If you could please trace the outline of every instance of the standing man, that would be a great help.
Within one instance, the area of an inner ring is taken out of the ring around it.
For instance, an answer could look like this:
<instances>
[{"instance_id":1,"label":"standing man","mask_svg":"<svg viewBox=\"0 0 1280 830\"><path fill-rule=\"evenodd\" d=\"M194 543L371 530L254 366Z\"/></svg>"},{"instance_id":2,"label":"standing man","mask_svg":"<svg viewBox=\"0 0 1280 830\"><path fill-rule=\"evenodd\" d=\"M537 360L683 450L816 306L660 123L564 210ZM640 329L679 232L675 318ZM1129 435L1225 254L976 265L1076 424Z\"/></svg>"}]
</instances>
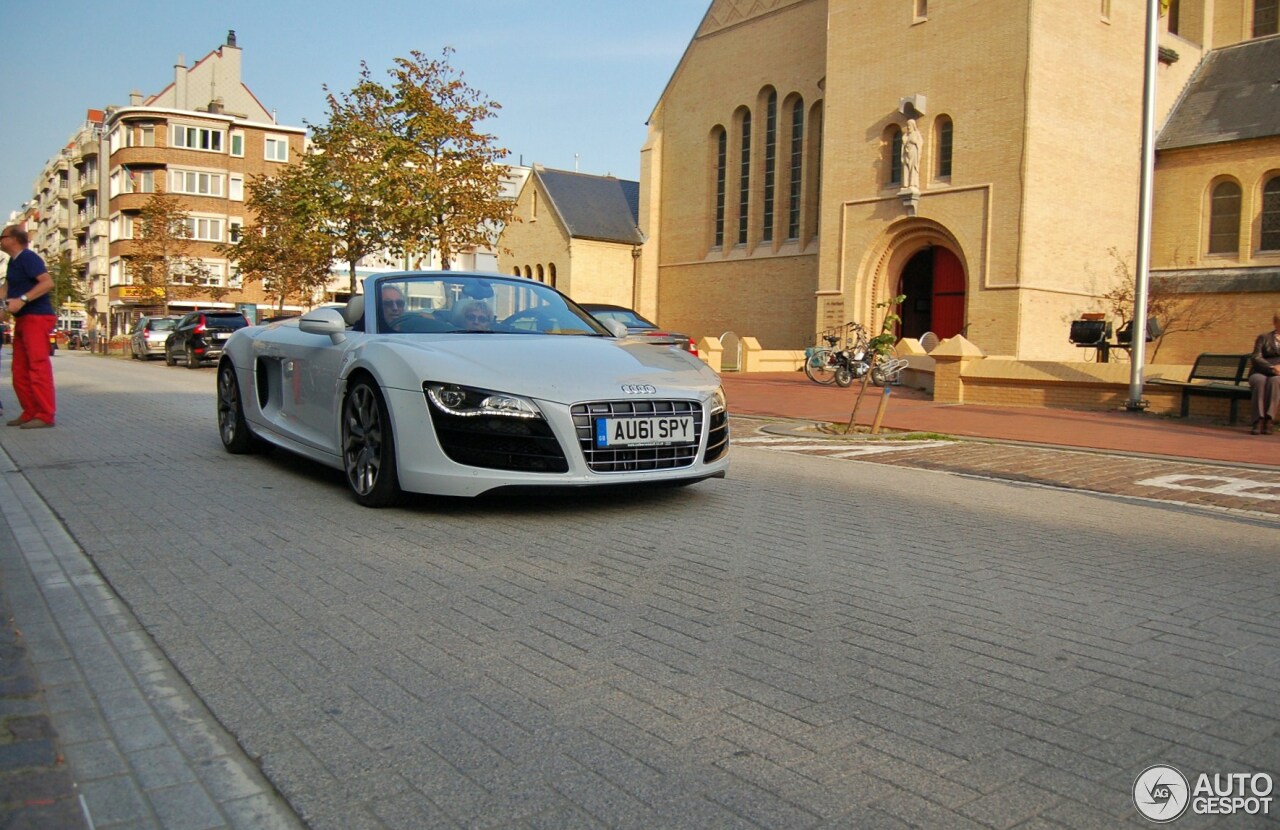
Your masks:
<instances>
[{"instance_id":1,"label":"standing man","mask_svg":"<svg viewBox=\"0 0 1280 830\"><path fill-rule=\"evenodd\" d=\"M42 258L27 247L29 240L26 231L11 224L0 231L0 249L10 257L7 272L7 310L14 317L12 374L13 386L21 411L18 417L7 421L7 425L26 429L49 428L55 425L55 393L50 351L49 335L56 325L56 315L49 294L53 287L53 281Z\"/></svg>"}]
</instances>

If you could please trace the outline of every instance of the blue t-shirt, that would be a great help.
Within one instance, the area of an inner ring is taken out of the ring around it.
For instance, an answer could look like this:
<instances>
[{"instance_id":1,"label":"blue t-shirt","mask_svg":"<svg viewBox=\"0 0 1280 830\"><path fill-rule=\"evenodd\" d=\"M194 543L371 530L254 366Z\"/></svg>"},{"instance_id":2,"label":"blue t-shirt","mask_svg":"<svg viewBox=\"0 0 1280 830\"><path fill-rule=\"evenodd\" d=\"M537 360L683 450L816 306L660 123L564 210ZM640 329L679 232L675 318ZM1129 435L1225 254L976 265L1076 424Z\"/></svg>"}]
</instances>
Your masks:
<instances>
[{"instance_id":1,"label":"blue t-shirt","mask_svg":"<svg viewBox=\"0 0 1280 830\"><path fill-rule=\"evenodd\" d=\"M25 249L17 255L10 258L7 270L7 298L16 299L34 289L38 282L38 277L47 271L47 267L40 256L29 249ZM15 316L27 314L44 315L56 315L50 297L47 293L23 306Z\"/></svg>"}]
</instances>

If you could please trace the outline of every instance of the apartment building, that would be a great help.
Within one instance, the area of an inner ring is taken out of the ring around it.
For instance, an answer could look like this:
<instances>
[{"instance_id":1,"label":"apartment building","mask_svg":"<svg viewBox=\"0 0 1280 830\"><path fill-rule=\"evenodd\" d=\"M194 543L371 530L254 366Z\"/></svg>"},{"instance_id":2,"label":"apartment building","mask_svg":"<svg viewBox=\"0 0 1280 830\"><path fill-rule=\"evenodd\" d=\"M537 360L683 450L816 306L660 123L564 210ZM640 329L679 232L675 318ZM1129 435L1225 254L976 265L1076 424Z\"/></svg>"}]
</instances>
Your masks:
<instances>
[{"instance_id":1,"label":"apartment building","mask_svg":"<svg viewBox=\"0 0 1280 830\"><path fill-rule=\"evenodd\" d=\"M108 107L103 128L108 243L106 319L101 320L112 334L125 333L139 315L162 312L156 301L133 282L129 262L136 249L135 224L144 205L159 189L178 196L181 209L187 214L193 254L204 268L187 279L187 288L168 305L171 313L200 308L241 308L251 320L269 314L269 299L258 283L244 283L217 246L235 241L246 222L246 189L253 175L270 175L300 159L305 147L305 128L281 126L241 80L241 52L231 31L226 42L189 67L179 57L171 84L152 96L133 93L127 106Z\"/></svg>"}]
</instances>

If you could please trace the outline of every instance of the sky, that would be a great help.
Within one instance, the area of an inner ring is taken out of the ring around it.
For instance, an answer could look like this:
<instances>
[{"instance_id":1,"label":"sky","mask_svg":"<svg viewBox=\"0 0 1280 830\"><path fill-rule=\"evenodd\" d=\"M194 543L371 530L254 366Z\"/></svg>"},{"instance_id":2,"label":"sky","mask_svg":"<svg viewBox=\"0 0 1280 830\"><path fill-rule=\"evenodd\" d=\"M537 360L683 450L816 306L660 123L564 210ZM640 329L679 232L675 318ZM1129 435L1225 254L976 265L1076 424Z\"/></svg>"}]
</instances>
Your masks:
<instances>
[{"instance_id":1,"label":"sky","mask_svg":"<svg viewBox=\"0 0 1280 830\"><path fill-rule=\"evenodd\" d=\"M434 59L447 46L456 50L449 61L467 83L503 107L484 127L510 154L507 161L637 180L647 119L710 4L710 0L351 0L223 0L201 3L143 0L121 3L63 0L49 4L22 5L30 14L17 15L10 7L0 57L0 75L9 94L0 128L0 218L22 207L45 163L62 148L85 120L86 110L128 104L132 89L152 96L170 83L180 55L188 67L226 42L227 30L235 30L242 57L242 80L282 125L322 124L326 115L324 85L336 92L348 92L358 80L361 61L367 62L375 78L384 82L394 59L416 50ZM1 10L16 0L0 0Z\"/></svg>"}]
</instances>

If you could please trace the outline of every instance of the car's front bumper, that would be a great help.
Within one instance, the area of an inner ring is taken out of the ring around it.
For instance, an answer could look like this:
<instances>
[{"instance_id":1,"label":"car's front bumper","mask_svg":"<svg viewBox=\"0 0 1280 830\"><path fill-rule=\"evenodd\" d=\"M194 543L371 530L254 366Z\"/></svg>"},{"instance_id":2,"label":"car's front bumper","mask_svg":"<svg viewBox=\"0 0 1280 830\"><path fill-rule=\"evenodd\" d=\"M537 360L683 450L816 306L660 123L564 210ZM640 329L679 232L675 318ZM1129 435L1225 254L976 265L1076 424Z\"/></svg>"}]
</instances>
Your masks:
<instances>
[{"instance_id":1,"label":"car's front bumper","mask_svg":"<svg viewBox=\"0 0 1280 830\"><path fill-rule=\"evenodd\" d=\"M576 487L670 483L724 476L728 468L728 422L725 413L712 413L710 396L695 402L700 420L697 443L685 457L655 464L651 457L667 453L646 453L633 464L612 463L607 473L593 470L584 451L583 416L580 410L576 422L571 406L539 400L535 401L563 454L567 469L559 473L472 466L451 459L436 436L425 397L421 391L383 389L394 423L400 484L404 490L452 496L473 496L502 487Z\"/></svg>"}]
</instances>

